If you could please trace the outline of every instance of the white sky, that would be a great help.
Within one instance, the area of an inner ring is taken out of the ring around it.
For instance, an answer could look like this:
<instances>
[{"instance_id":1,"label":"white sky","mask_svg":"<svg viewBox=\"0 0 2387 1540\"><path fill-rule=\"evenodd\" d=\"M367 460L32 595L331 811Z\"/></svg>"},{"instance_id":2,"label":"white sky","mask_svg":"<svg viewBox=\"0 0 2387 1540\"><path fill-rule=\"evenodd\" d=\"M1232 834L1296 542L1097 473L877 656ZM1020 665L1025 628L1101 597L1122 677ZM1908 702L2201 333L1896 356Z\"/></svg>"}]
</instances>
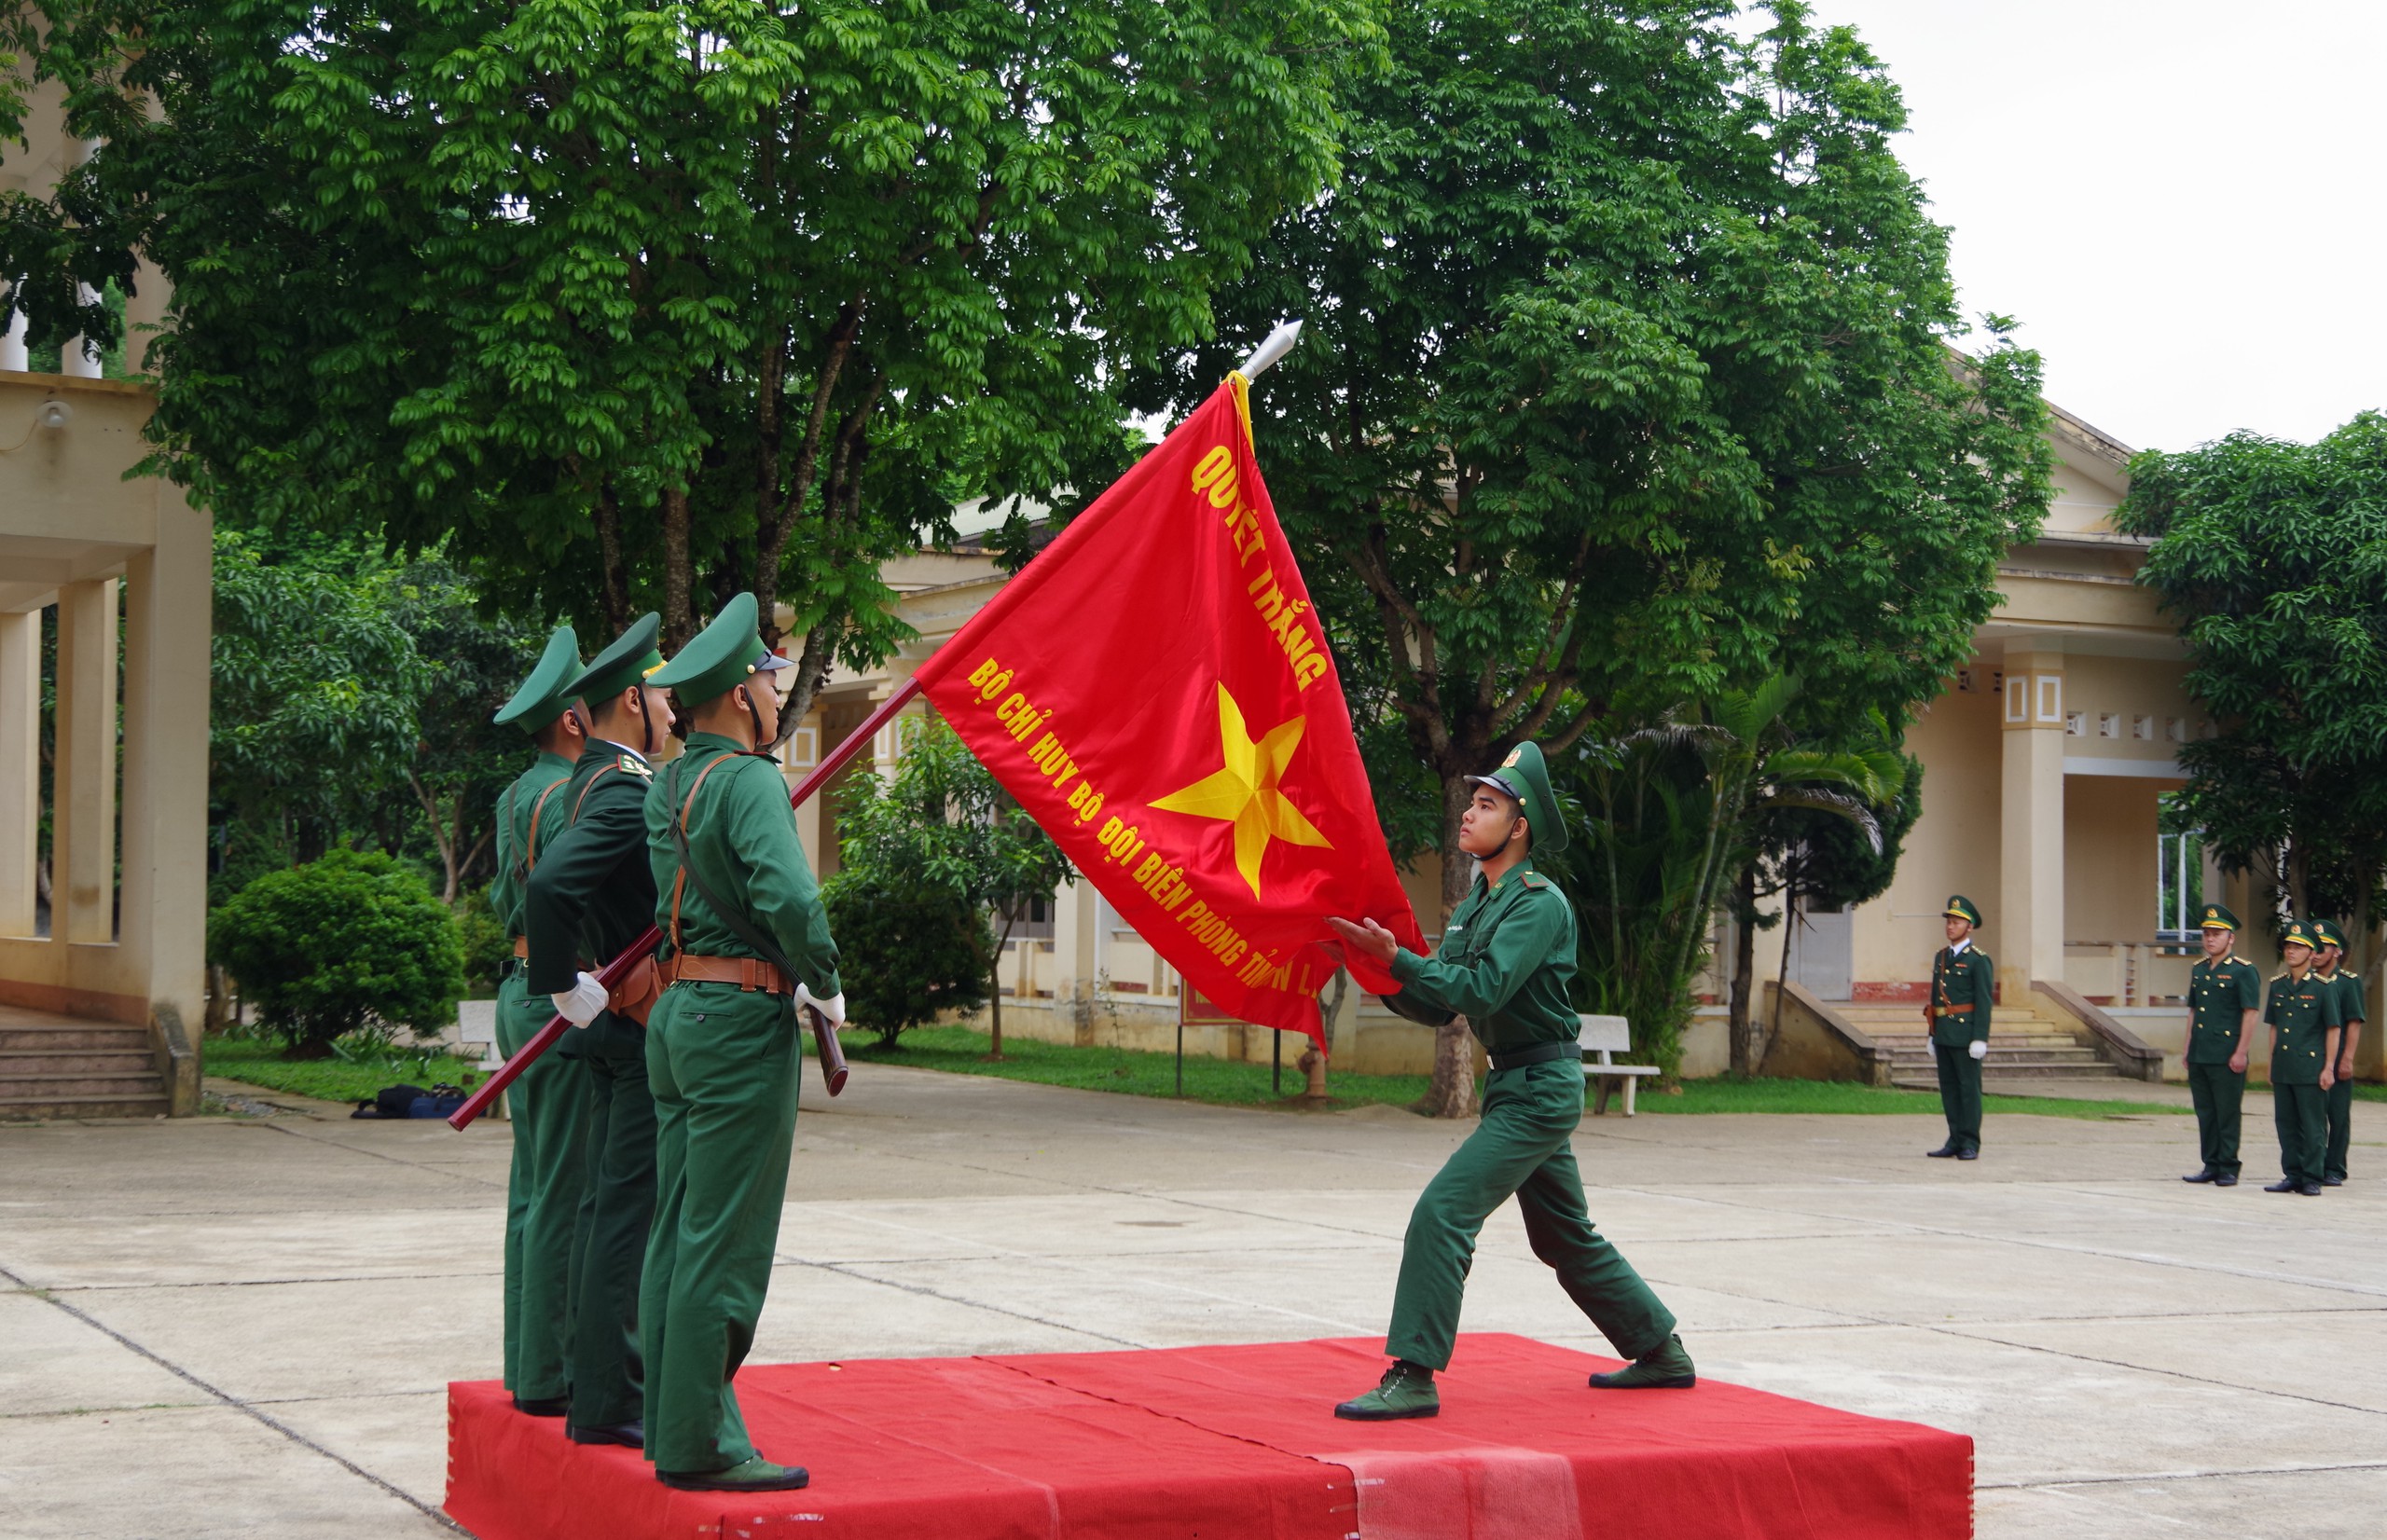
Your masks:
<instances>
[{"instance_id":1,"label":"white sky","mask_svg":"<svg viewBox=\"0 0 2387 1540\"><path fill-rule=\"evenodd\" d=\"M1912 125L1898 149L1953 232L1952 264L1966 315L2000 311L2022 322L2018 340L2043 352L2049 399L2135 447L2185 448L2239 429L2310 441L2366 407L2387 409L2387 0L1814 0L1817 21L1856 25L1904 91Z\"/></svg>"}]
</instances>

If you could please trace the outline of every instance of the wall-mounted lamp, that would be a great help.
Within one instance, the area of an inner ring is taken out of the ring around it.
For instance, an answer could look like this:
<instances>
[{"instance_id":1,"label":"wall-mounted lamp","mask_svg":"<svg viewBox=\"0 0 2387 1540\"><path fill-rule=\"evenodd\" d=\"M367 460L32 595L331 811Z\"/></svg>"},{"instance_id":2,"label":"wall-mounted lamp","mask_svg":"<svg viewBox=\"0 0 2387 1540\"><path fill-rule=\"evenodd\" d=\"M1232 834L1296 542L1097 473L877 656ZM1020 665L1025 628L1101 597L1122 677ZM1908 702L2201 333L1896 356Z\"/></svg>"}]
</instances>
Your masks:
<instances>
[{"instance_id":1,"label":"wall-mounted lamp","mask_svg":"<svg viewBox=\"0 0 2387 1540\"><path fill-rule=\"evenodd\" d=\"M73 409L70 404L61 399L53 398L45 401L36 408L32 425L16 444L0 450L0 454L13 453L28 445L36 432L62 432L72 420Z\"/></svg>"}]
</instances>

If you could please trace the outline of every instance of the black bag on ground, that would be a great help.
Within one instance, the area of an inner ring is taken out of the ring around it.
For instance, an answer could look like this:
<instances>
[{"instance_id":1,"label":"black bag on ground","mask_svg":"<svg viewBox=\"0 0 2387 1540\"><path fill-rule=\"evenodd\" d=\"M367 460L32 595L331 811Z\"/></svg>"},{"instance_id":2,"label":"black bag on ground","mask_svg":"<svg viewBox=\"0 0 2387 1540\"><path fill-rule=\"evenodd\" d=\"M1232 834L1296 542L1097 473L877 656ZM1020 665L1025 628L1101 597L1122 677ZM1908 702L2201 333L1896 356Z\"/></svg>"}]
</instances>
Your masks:
<instances>
[{"instance_id":1,"label":"black bag on ground","mask_svg":"<svg viewBox=\"0 0 2387 1540\"><path fill-rule=\"evenodd\" d=\"M431 1094L424 1088L405 1084L382 1088L369 1100L358 1102L352 1119L406 1119L414 1115L412 1109L417 1100Z\"/></svg>"}]
</instances>

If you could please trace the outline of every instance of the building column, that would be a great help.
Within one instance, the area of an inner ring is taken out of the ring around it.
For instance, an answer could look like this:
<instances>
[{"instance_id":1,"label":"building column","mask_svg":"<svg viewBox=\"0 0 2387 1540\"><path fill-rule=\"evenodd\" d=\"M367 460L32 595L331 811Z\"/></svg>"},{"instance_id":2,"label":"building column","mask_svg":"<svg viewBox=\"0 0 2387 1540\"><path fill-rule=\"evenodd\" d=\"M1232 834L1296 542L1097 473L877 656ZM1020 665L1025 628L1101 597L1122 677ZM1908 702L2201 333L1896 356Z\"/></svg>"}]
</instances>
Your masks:
<instances>
[{"instance_id":1,"label":"building column","mask_svg":"<svg viewBox=\"0 0 2387 1540\"><path fill-rule=\"evenodd\" d=\"M1997 911L1989 914L1984 947L1997 961L2003 1000L2019 1005L2027 1000L2033 979L2059 982L2064 977L2063 758L2064 733L2063 659L2060 650L2042 642L2030 648L2008 646L2005 665L2002 708L2001 887Z\"/></svg>"},{"instance_id":2,"label":"building column","mask_svg":"<svg viewBox=\"0 0 2387 1540\"><path fill-rule=\"evenodd\" d=\"M36 876L38 824L40 610L0 614L0 935L30 938L36 934Z\"/></svg>"},{"instance_id":3,"label":"building column","mask_svg":"<svg viewBox=\"0 0 2387 1540\"><path fill-rule=\"evenodd\" d=\"M821 763L826 733L825 714L817 702L800 722L783 751L782 772L791 791ZM798 836L815 875L820 876L824 853L821 806L826 799L826 792L815 795L794 809Z\"/></svg>"},{"instance_id":4,"label":"building column","mask_svg":"<svg viewBox=\"0 0 2387 1540\"><path fill-rule=\"evenodd\" d=\"M68 584L60 590L57 652L56 750L53 791L52 938L70 942L105 944L115 941L115 867L117 777L117 580L108 579Z\"/></svg>"},{"instance_id":5,"label":"building column","mask_svg":"<svg viewBox=\"0 0 2387 1540\"><path fill-rule=\"evenodd\" d=\"M191 920L206 912L212 554L211 517L187 504L177 490L160 486L158 543L130 557L126 590L123 739L123 861L120 950L130 988L146 996L150 1018L163 1029L170 1017L195 1050L204 1011L204 927Z\"/></svg>"}]
</instances>

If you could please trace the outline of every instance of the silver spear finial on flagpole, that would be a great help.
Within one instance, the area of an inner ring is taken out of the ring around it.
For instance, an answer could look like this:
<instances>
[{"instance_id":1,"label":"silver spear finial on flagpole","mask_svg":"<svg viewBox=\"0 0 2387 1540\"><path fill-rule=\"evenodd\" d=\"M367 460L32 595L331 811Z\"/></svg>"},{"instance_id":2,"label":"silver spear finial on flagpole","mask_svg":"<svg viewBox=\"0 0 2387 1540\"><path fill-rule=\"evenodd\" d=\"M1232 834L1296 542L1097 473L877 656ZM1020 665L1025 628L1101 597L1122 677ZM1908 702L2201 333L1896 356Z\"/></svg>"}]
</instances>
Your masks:
<instances>
[{"instance_id":1,"label":"silver spear finial on flagpole","mask_svg":"<svg viewBox=\"0 0 2387 1540\"><path fill-rule=\"evenodd\" d=\"M1286 355L1297 342L1304 323L1298 319L1290 319L1280 323L1241 365L1239 371L1247 380L1254 378Z\"/></svg>"}]
</instances>

